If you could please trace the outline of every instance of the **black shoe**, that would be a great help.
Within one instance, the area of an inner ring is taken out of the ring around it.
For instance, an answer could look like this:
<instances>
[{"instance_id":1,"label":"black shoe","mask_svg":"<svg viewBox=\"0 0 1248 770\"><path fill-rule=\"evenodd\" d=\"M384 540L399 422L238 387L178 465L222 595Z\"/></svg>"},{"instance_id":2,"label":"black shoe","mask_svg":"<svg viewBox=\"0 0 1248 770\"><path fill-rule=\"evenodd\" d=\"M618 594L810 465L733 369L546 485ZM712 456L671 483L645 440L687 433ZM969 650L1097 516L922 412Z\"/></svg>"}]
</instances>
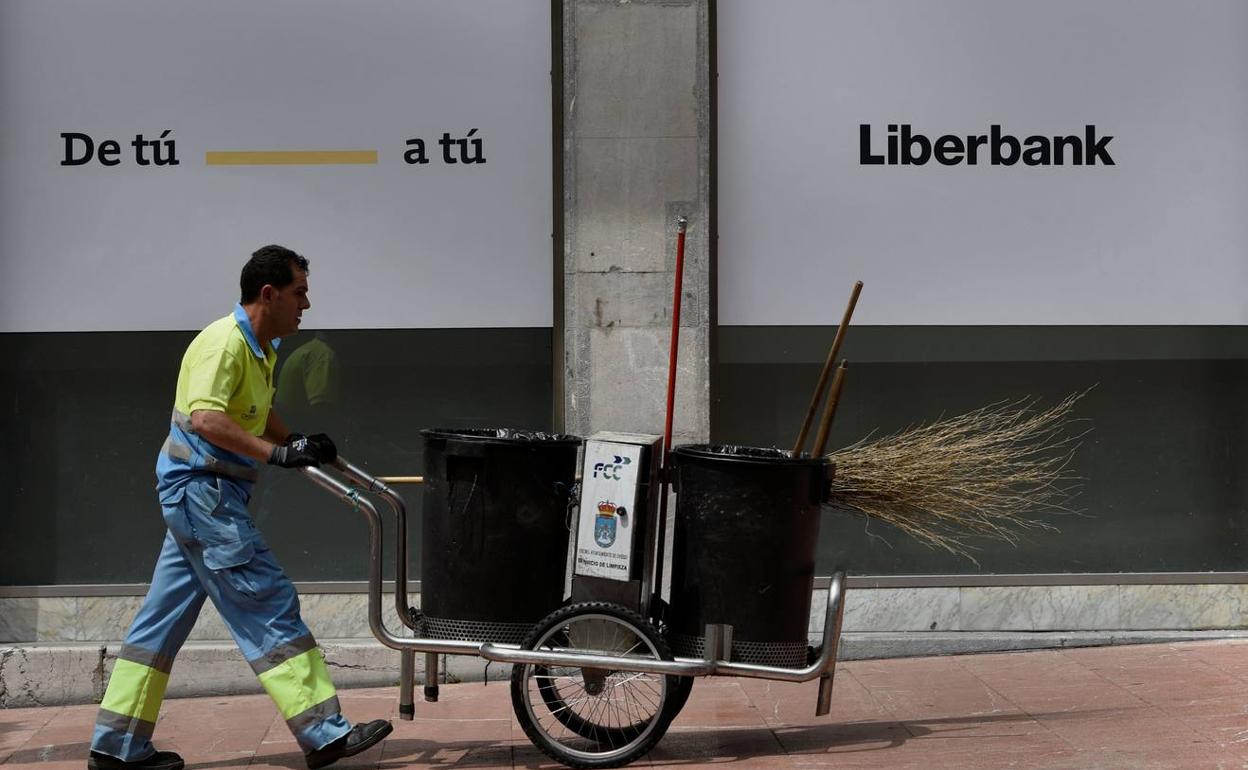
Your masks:
<instances>
[{"instance_id":1,"label":"black shoe","mask_svg":"<svg viewBox=\"0 0 1248 770\"><path fill-rule=\"evenodd\" d=\"M169 751L158 751L146 759L137 761L128 762L91 750L87 765L90 770L181 770L184 766L184 761L177 753Z\"/></svg>"},{"instance_id":2,"label":"black shoe","mask_svg":"<svg viewBox=\"0 0 1248 770\"><path fill-rule=\"evenodd\" d=\"M340 759L360 753L377 744L392 732L393 726L389 721L378 719L367 723L355 725L349 733L321 748L305 754L308 770L316 770L327 766Z\"/></svg>"}]
</instances>

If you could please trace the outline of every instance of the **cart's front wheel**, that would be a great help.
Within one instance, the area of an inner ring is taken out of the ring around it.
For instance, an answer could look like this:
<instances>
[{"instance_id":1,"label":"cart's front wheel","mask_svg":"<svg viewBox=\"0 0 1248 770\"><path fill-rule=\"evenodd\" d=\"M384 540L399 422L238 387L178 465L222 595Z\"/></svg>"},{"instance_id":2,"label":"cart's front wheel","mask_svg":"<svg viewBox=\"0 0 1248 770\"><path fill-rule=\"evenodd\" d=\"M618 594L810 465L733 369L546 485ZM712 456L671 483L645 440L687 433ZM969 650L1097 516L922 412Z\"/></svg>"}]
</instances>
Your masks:
<instances>
[{"instance_id":1,"label":"cart's front wheel","mask_svg":"<svg viewBox=\"0 0 1248 770\"><path fill-rule=\"evenodd\" d=\"M517 664L512 671L511 692L516 717L531 742L553 759L574 768L612 768L627 764L646 754L664 734L672 718L666 706L677 685L677 677L624 670ZM673 659L665 641L648 621L626 608L604 602L585 602L561 608L537 624L522 645L525 649L590 653L643 660Z\"/></svg>"}]
</instances>

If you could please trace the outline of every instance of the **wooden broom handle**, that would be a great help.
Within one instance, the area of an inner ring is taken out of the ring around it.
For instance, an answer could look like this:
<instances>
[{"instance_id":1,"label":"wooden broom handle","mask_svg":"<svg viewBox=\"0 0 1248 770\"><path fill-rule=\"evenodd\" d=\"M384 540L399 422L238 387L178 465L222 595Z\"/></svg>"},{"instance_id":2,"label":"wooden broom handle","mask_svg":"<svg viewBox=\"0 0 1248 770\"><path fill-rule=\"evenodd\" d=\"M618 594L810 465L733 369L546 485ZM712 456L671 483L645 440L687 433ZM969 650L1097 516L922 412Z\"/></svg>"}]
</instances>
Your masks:
<instances>
[{"instance_id":1,"label":"wooden broom handle","mask_svg":"<svg viewBox=\"0 0 1248 770\"><path fill-rule=\"evenodd\" d=\"M829 375L838 356L846 331L851 319L859 296L863 287L863 281L856 281L841 323L838 329L823 368L793 449L792 457L800 457L803 451L813 419L822 400Z\"/></svg>"}]
</instances>

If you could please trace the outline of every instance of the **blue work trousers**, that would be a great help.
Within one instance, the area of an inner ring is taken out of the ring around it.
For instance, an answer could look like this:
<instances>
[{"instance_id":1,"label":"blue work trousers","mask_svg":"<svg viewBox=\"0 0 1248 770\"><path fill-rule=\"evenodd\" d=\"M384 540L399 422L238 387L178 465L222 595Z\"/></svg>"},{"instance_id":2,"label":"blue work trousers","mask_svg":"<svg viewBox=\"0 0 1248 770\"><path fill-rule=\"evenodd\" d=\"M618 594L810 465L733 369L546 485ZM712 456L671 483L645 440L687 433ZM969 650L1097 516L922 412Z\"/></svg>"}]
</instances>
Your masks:
<instances>
[{"instance_id":1,"label":"blue work trousers","mask_svg":"<svg viewBox=\"0 0 1248 770\"><path fill-rule=\"evenodd\" d=\"M297 592L256 530L246 507L249 495L246 487L226 477L202 474L161 493L162 510L168 529L146 598L127 635L118 657L98 716L91 749L127 761L139 761L153 754L152 735L174 658L191 631L206 598L211 599L239 647L305 752L320 748L350 731L350 723L344 718L321 651L301 618Z\"/></svg>"}]
</instances>

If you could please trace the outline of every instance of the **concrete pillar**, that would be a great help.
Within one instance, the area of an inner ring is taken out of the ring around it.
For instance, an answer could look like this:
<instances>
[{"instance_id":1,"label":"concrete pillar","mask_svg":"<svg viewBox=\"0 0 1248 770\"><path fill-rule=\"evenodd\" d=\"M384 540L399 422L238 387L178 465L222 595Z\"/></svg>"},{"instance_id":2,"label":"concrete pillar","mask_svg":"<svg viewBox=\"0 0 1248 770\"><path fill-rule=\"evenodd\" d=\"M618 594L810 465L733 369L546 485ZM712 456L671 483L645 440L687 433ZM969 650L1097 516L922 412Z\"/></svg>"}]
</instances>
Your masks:
<instances>
[{"instance_id":1,"label":"concrete pillar","mask_svg":"<svg viewBox=\"0 0 1248 770\"><path fill-rule=\"evenodd\" d=\"M675 444L709 439L710 338L714 320L709 243L711 167L708 0L564 0L563 104L564 158L564 431L585 436L600 430L663 433L678 215L688 216L674 432Z\"/></svg>"}]
</instances>

